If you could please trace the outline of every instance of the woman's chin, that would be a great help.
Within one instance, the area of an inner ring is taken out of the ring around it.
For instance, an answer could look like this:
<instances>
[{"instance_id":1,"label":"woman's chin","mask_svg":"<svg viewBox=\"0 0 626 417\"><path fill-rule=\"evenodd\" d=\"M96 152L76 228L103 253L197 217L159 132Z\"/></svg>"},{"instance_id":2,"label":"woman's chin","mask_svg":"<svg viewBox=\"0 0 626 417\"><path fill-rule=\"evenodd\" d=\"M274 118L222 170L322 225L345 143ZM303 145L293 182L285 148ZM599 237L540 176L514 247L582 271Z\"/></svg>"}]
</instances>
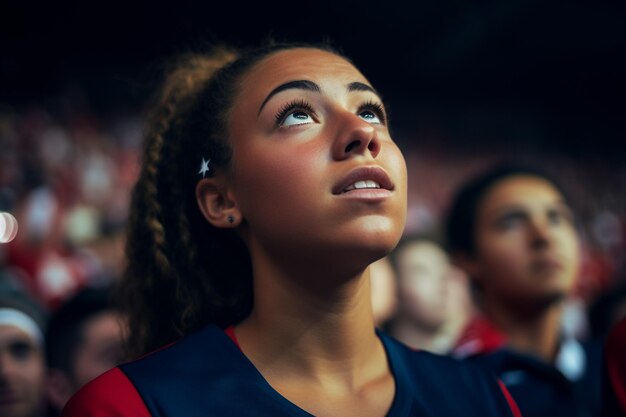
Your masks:
<instances>
[{"instance_id":1,"label":"woman's chin","mask_svg":"<svg viewBox=\"0 0 626 417\"><path fill-rule=\"evenodd\" d=\"M337 248L337 253L343 253L344 262L353 262L357 265L365 267L391 253L401 237L391 233L386 234L378 234L374 236L363 236L350 242L344 246Z\"/></svg>"},{"instance_id":2,"label":"woman's chin","mask_svg":"<svg viewBox=\"0 0 626 417\"><path fill-rule=\"evenodd\" d=\"M348 228L344 231L346 236L351 235L354 243L358 243L362 246L383 249L388 253L395 248L401 237L404 227L404 222L401 222L394 218L383 216L371 216L368 218L364 218L352 225L354 228Z\"/></svg>"}]
</instances>

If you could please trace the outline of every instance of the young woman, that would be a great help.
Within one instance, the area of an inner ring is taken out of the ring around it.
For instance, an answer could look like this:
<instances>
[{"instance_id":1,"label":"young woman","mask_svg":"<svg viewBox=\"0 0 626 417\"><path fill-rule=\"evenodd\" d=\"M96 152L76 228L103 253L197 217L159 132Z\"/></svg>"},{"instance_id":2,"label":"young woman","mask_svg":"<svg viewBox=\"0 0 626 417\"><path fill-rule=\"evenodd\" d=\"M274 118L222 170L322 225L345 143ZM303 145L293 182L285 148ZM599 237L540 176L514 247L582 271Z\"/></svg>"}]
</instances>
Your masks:
<instances>
[{"instance_id":1,"label":"young woman","mask_svg":"<svg viewBox=\"0 0 626 417\"><path fill-rule=\"evenodd\" d=\"M134 194L128 250L129 264L125 280L132 347L137 355L168 346L102 375L70 401L64 416L211 416L240 415L273 416L308 416L511 415L511 409L497 382L480 371L443 358L413 352L374 330L367 266L391 251L401 237L406 215L406 166L402 155L389 133L387 116L379 94L350 62L334 52L316 48L275 45L237 57L225 51L211 57L193 56L171 74L165 85L146 144L142 172Z\"/></svg>"},{"instance_id":2,"label":"young woman","mask_svg":"<svg viewBox=\"0 0 626 417\"><path fill-rule=\"evenodd\" d=\"M562 331L562 305L574 286L580 262L579 241L572 211L562 191L550 177L533 168L511 165L503 165L492 168L465 184L455 197L449 213L447 228L447 244L456 262L467 271L473 282L483 315L472 321L466 329L455 352L457 356L466 357L495 373L509 389L525 417L588 415L598 415L600 408L600 346L582 345Z\"/></svg>"}]
</instances>

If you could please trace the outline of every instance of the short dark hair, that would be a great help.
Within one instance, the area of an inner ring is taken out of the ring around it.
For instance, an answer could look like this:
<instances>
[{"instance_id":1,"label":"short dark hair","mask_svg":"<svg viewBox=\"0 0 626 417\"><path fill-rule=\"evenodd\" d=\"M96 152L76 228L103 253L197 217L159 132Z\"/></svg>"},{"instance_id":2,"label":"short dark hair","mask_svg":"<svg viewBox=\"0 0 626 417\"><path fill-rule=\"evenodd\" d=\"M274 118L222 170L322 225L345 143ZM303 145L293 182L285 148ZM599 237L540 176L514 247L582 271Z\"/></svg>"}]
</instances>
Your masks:
<instances>
[{"instance_id":1,"label":"short dark hair","mask_svg":"<svg viewBox=\"0 0 626 417\"><path fill-rule=\"evenodd\" d=\"M472 178L462 185L452 199L445 222L445 246L448 252L474 254L475 248L475 228L478 211L484 197L494 184L505 178L522 175L528 175L541 178L552 184L567 200L567 196L563 188L553 176L538 168L517 163L504 162L491 167L482 173Z\"/></svg>"},{"instance_id":2,"label":"short dark hair","mask_svg":"<svg viewBox=\"0 0 626 417\"><path fill-rule=\"evenodd\" d=\"M114 309L111 302L111 292L107 286L102 288L85 288L79 292L63 304L51 316L45 336L46 342L46 356L49 367L59 369L73 376L73 362L78 348L82 342L83 336L83 324L92 317L103 312Z\"/></svg>"}]
</instances>

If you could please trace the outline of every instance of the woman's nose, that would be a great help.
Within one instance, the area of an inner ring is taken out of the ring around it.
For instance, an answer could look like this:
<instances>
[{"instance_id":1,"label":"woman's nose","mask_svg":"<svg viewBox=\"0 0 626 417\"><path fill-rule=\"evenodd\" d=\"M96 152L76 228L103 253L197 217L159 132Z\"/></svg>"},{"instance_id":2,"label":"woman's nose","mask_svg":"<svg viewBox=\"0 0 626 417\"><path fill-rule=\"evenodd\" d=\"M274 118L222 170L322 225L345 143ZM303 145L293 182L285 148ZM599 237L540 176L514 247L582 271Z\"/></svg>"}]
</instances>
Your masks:
<instances>
[{"instance_id":1,"label":"woman's nose","mask_svg":"<svg viewBox=\"0 0 626 417\"><path fill-rule=\"evenodd\" d=\"M376 157L380 151L380 141L377 135L377 131L375 126L356 115L349 112L345 112L340 115L338 122L339 128L333 146L333 157L337 160L343 160L354 156L371 154L372 159Z\"/></svg>"}]
</instances>

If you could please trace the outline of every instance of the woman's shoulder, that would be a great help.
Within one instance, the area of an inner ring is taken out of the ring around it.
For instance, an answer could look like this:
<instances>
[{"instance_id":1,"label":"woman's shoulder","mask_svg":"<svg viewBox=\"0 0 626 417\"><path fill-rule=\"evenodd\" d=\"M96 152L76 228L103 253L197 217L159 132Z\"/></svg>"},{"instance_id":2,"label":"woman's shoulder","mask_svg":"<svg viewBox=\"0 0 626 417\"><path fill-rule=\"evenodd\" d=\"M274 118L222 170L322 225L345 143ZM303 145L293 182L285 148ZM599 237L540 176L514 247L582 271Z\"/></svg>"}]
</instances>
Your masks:
<instances>
[{"instance_id":1,"label":"woman's shoulder","mask_svg":"<svg viewBox=\"0 0 626 417\"><path fill-rule=\"evenodd\" d=\"M84 386L72 397L63 410L62 417L109 417L113 416L122 417L126 416L143 417L149 417L150 415L141 397L130 380L117 366L99 376Z\"/></svg>"},{"instance_id":2,"label":"woman's shoulder","mask_svg":"<svg viewBox=\"0 0 626 417\"><path fill-rule=\"evenodd\" d=\"M154 385L154 381L158 380L161 386L170 382L179 384L181 380L189 381L198 380L207 381L206 376L211 375L214 379L223 374L228 374L242 362L240 350L231 340L224 331L213 325L209 325L199 331L192 333L177 341L148 354L137 360L121 365L121 369L140 391L146 387Z\"/></svg>"},{"instance_id":3,"label":"woman's shoulder","mask_svg":"<svg viewBox=\"0 0 626 417\"><path fill-rule=\"evenodd\" d=\"M173 391L184 391L189 392L200 386L214 385L235 371L241 362L238 358L239 350L223 331L213 325L203 329L145 355L138 359L121 365L103 374L82 388L71 400L64 411L63 417L73 417L84 416L88 417L133 416L145 417L150 416L146 403L153 403L155 399L167 397L167 393Z\"/></svg>"},{"instance_id":4,"label":"woman's shoulder","mask_svg":"<svg viewBox=\"0 0 626 417\"><path fill-rule=\"evenodd\" d=\"M198 391L200 387L216 387L220 382L239 375L249 375L250 371L246 367L239 350L223 331L213 325L207 327L180 340L165 346L138 359L119 366L103 374L82 388L71 400L64 411L63 417L78 417L131 416L148 417L155 404L169 398L184 397ZM221 390L206 389L212 396Z\"/></svg>"}]
</instances>

